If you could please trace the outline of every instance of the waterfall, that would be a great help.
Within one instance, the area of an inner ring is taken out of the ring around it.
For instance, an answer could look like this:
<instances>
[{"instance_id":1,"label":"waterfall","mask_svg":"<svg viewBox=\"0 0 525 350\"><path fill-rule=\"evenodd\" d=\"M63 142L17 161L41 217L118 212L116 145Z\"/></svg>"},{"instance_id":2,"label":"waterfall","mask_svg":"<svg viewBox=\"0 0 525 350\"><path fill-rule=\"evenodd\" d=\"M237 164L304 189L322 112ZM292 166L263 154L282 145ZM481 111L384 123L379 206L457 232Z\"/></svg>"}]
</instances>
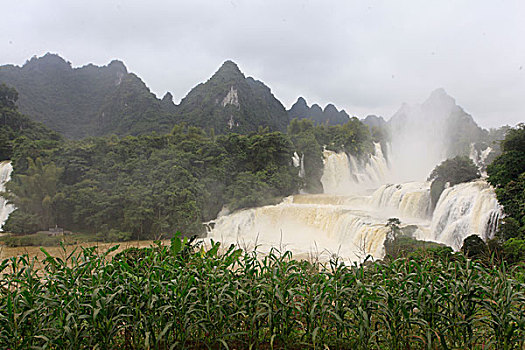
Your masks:
<instances>
[{"instance_id":1,"label":"waterfall","mask_svg":"<svg viewBox=\"0 0 525 350\"><path fill-rule=\"evenodd\" d=\"M416 225L414 236L418 239L443 243L457 250L468 235L477 234L486 239L494 235L501 211L492 187L483 179L450 187L444 190L433 213L431 207L430 182L410 182L398 184L384 184L389 176L389 167L379 144L375 144L375 154L361 159L341 152L324 151L324 172L321 180L325 193L316 195L302 194L289 197L277 205L244 210L220 217L210 223L209 237L227 244L233 243L245 248L266 251L273 247L290 250L297 254L336 254L352 261L362 260L368 253L375 258L382 258L384 254L383 244L388 230L385 224L390 217L398 217L404 225ZM301 167L302 157L295 153L293 161L295 166Z\"/></svg>"},{"instance_id":2,"label":"waterfall","mask_svg":"<svg viewBox=\"0 0 525 350\"><path fill-rule=\"evenodd\" d=\"M492 151L492 147L487 147L483 150L479 152L477 148L475 143L471 143L470 148L469 158L471 159L481 172L482 176L486 177L487 176L486 169L486 160Z\"/></svg>"},{"instance_id":3,"label":"waterfall","mask_svg":"<svg viewBox=\"0 0 525 350\"><path fill-rule=\"evenodd\" d=\"M0 192L5 191L5 187L6 183L10 180L10 176L12 171L12 167L11 162L7 161L2 161L4 162L0 162ZM0 231L2 231L2 228L10 213L14 210L14 206L6 203L6 199L0 196Z\"/></svg>"},{"instance_id":4,"label":"waterfall","mask_svg":"<svg viewBox=\"0 0 525 350\"><path fill-rule=\"evenodd\" d=\"M457 249L461 246L463 239L472 234L476 234L485 239L491 238L494 234L497 227L497 222L502 212L492 187L485 180L475 180L477 181L459 184L446 189L441 195L434 211L431 223L431 229L432 235L429 239L438 241L444 243Z\"/></svg>"},{"instance_id":5,"label":"waterfall","mask_svg":"<svg viewBox=\"0 0 525 350\"><path fill-rule=\"evenodd\" d=\"M430 214L430 182L421 183L417 182L411 182L397 185L390 184L382 186L372 194L370 204L374 207L392 213L392 216L398 216L403 219L405 218L428 219Z\"/></svg>"},{"instance_id":6,"label":"waterfall","mask_svg":"<svg viewBox=\"0 0 525 350\"><path fill-rule=\"evenodd\" d=\"M302 178L304 178L305 174L304 163L304 155L303 153L300 157L299 154L296 152L294 152L294 154L292 158L292 163L294 166L295 167L299 167L299 171L298 176Z\"/></svg>"},{"instance_id":7,"label":"waterfall","mask_svg":"<svg viewBox=\"0 0 525 350\"><path fill-rule=\"evenodd\" d=\"M209 237L215 240L230 243L235 243L244 248L249 249L255 248L266 253L271 247L280 247L298 254L330 255L336 254L352 261L361 260L369 254L378 258L383 256L383 243L388 230L384 224L384 218L376 217L372 214L365 211L351 209L343 205L325 204L323 200L330 198L323 195L300 195L288 199L277 205L244 210L217 219ZM317 198L321 199L318 203Z\"/></svg>"}]
</instances>

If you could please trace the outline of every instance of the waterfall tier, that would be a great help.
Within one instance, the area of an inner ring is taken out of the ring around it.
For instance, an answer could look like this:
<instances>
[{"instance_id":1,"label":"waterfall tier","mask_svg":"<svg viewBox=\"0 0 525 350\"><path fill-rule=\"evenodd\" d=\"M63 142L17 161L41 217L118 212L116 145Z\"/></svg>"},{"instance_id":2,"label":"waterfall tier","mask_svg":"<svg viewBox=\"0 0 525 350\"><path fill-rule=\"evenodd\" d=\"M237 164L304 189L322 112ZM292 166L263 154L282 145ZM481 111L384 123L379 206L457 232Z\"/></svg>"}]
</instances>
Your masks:
<instances>
[{"instance_id":1,"label":"waterfall tier","mask_svg":"<svg viewBox=\"0 0 525 350\"><path fill-rule=\"evenodd\" d=\"M498 220L502 212L492 187L485 180L479 180L471 182L464 183L448 188L442 193L437 204L432 217L431 230L432 236L427 239L442 242L457 249L461 246L464 238L471 234L476 234L485 239L491 238L496 231Z\"/></svg>"},{"instance_id":2,"label":"waterfall tier","mask_svg":"<svg viewBox=\"0 0 525 350\"><path fill-rule=\"evenodd\" d=\"M383 154L380 143L374 143L375 153L363 159L359 159L352 155L348 155L343 152L336 153L332 151L324 150L324 171L321 180L324 189L324 193L333 194L346 194L358 192L364 189L373 189L385 182L388 172L388 164Z\"/></svg>"}]
</instances>

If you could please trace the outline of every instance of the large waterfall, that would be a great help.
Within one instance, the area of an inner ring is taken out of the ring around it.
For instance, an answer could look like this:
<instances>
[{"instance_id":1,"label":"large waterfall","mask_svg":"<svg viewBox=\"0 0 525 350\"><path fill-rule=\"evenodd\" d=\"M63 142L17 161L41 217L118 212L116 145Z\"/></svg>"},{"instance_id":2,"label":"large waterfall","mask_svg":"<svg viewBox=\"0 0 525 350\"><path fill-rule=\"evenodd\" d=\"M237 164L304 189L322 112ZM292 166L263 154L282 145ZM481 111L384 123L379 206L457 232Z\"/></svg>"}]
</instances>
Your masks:
<instances>
[{"instance_id":1,"label":"large waterfall","mask_svg":"<svg viewBox=\"0 0 525 350\"><path fill-rule=\"evenodd\" d=\"M227 243L235 243L250 250L257 246L259 250L266 251L273 247L290 250L300 254L336 254L352 261L360 260L368 254L380 259L384 254L383 244L388 230L385 224L390 217L398 217L404 225L416 225L415 238L443 243L459 250L464 238L473 233L488 238L494 233L500 209L493 190L484 180L461 184L445 189L432 213L429 182L413 182L398 184L385 184L388 174L387 162L381 151L381 147L377 143L376 154L365 159L358 159L345 153L324 152L324 173L321 180L326 193L317 195L302 194L288 197L281 204L244 210L218 218L210 226L209 238Z\"/></svg>"},{"instance_id":2,"label":"large waterfall","mask_svg":"<svg viewBox=\"0 0 525 350\"><path fill-rule=\"evenodd\" d=\"M0 162L0 192L5 191L5 184L10 180L10 176L12 171L11 163L7 161L2 161L4 162ZM11 205L7 204L5 199L0 196L0 231L2 231L2 227L9 215L15 208Z\"/></svg>"}]
</instances>

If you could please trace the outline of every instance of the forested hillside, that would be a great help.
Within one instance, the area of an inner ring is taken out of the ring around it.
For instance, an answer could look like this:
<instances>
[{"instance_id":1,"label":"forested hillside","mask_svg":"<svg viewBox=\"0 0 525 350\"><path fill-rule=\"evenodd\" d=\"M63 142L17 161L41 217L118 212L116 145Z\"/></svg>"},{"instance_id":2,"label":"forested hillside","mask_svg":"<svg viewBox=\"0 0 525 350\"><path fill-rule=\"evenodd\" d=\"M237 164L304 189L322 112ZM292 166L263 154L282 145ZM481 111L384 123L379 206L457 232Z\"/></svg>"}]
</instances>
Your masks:
<instances>
[{"instance_id":1,"label":"forested hillside","mask_svg":"<svg viewBox=\"0 0 525 350\"><path fill-rule=\"evenodd\" d=\"M57 146L61 140L60 135L41 124L33 121L19 112L16 106L18 98L18 94L16 90L8 87L4 84L0 84L0 161L17 158L21 160L19 163L23 163L25 157L38 157L45 154L46 150Z\"/></svg>"},{"instance_id":2,"label":"forested hillside","mask_svg":"<svg viewBox=\"0 0 525 350\"><path fill-rule=\"evenodd\" d=\"M60 56L49 53L39 58L33 57L21 67L10 65L0 66L0 82L15 88L19 94L18 104L21 112L33 120L38 121L69 138L78 138L111 134L124 135L134 135L155 131L165 133L169 132L174 123L172 115L174 104L168 100L162 101L156 98L142 80L133 73L129 73L121 61L113 61L105 67L98 67L91 64L80 68L74 68Z\"/></svg>"},{"instance_id":3,"label":"forested hillside","mask_svg":"<svg viewBox=\"0 0 525 350\"><path fill-rule=\"evenodd\" d=\"M500 240L507 240L506 245L509 254L513 252L519 255L514 258L518 259L525 259L525 124L519 124L516 128L510 129L501 145L502 150L502 154L495 159L493 163L489 165L487 171L489 176L488 180L495 188L498 200L503 206L504 211L506 215L499 230Z\"/></svg>"},{"instance_id":4,"label":"forested hillside","mask_svg":"<svg viewBox=\"0 0 525 350\"><path fill-rule=\"evenodd\" d=\"M212 130L216 133L224 133L233 132L242 134L256 131L261 127L267 127L271 131L285 131L289 121L285 108L264 83L250 77L246 78L233 61L226 61L220 68L207 82L200 84L193 88L181 102L177 110L177 122L182 122L208 130Z\"/></svg>"},{"instance_id":5,"label":"forested hillside","mask_svg":"<svg viewBox=\"0 0 525 350\"><path fill-rule=\"evenodd\" d=\"M4 227L6 231L22 233L34 232L58 225L68 229L97 235L101 239L123 240L133 238L149 238L165 236L180 230L188 234L202 234L204 229L201 223L216 217L221 209L233 210L279 202L284 197L303 189L314 192L322 192L320 180L323 168L322 147L362 156L373 153L372 139L367 127L354 118L342 126L314 126L310 120L292 121L288 134L260 129L258 133L217 135L194 126L176 125L168 135L155 134L123 137L114 136L89 138L78 141L66 141L42 125L30 121L16 110L16 90L2 86L2 112L8 128L2 129L4 159L12 160L15 171L4 195L18 208L9 218ZM296 151L304 158L306 176L302 178L291 160ZM28 125L22 128L20 120Z\"/></svg>"}]
</instances>

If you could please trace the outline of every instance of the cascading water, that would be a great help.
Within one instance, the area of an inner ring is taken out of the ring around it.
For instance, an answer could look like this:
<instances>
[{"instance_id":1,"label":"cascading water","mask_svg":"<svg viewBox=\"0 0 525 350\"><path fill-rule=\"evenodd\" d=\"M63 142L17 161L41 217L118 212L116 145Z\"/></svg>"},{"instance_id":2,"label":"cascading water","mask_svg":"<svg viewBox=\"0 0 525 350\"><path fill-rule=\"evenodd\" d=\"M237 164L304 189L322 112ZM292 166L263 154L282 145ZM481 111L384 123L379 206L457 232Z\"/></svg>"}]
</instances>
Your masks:
<instances>
[{"instance_id":1,"label":"cascading water","mask_svg":"<svg viewBox=\"0 0 525 350\"><path fill-rule=\"evenodd\" d=\"M432 235L429 239L441 242L458 249L461 245L465 237L471 234L476 234L485 239L491 238L495 232L499 216L501 215L501 208L490 185L485 180L478 180L472 182L464 183L448 188L442 193L434 211L431 224L431 229Z\"/></svg>"},{"instance_id":2,"label":"cascading water","mask_svg":"<svg viewBox=\"0 0 525 350\"><path fill-rule=\"evenodd\" d=\"M471 143L469 157L474 163L478 168L483 176L485 177L487 176L486 169L486 161L491 152L493 151L491 147L487 147L483 150L478 150L475 143Z\"/></svg>"},{"instance_id":3,"label":"cascading water","mask_svg":"<svg viewBox=\"0 0 525 350\"><path fill-rule=\"evenodd\" d=\"M360 160L345 153L324 152L324 173L321 180L326 194L314 195L294 195L277 205L245 210L218 218L209 234L210 238L227 243L236 243L248 249L258 246L259 250L266 251L273 247L279 247L298 253L335 253L344 258L354 261L361 260L368 254L380 259L384 253L383 245L388 229L385 224L390 217L399 217L403 225L416 225L415 238L440 242L458 249L464 238L473 233L485 238L492 236L501 211L493 190L484 180L461 184L445 189L440 198L433 213L431 211L430 182L412 182L400 184L384 184L388 175L387 162L381 151L380 145L376 143L376 155ZM371 195L362 190L377 188ZM294 163L300 165L300 157L296 155Z\"/></svg>"},{"instance_id":4,"label":"cascading water","mask_svg":"<svg viewBox=\"0 0 525 350\"><path fill-rule=\"evenodd\" d=\"M344 194L353 193L369 189L373 189L385 182L388 172L388 165L383 153L380 143L374 143L375 153L364 159L360 159L342 152L337 153L326 150L323 152L324 156L324 171L321 180L324 189L324 193L335 194Z\"/></svg>"},{"instance_id":5,"label":"cascading water","mask_svg":"<svg viewBox=\"0 0 525 350\"><path fill-rule=\"evenodd\" d=\"M10 180L10 176L12 171L12 167L10 161L4 161L0 163L0 192L5 191L5 184ZM2 228L10 213L14 210L14 206L7 204L5 198L0 196L0 231L2 231Z\"/></svg>"}]
</instances>

